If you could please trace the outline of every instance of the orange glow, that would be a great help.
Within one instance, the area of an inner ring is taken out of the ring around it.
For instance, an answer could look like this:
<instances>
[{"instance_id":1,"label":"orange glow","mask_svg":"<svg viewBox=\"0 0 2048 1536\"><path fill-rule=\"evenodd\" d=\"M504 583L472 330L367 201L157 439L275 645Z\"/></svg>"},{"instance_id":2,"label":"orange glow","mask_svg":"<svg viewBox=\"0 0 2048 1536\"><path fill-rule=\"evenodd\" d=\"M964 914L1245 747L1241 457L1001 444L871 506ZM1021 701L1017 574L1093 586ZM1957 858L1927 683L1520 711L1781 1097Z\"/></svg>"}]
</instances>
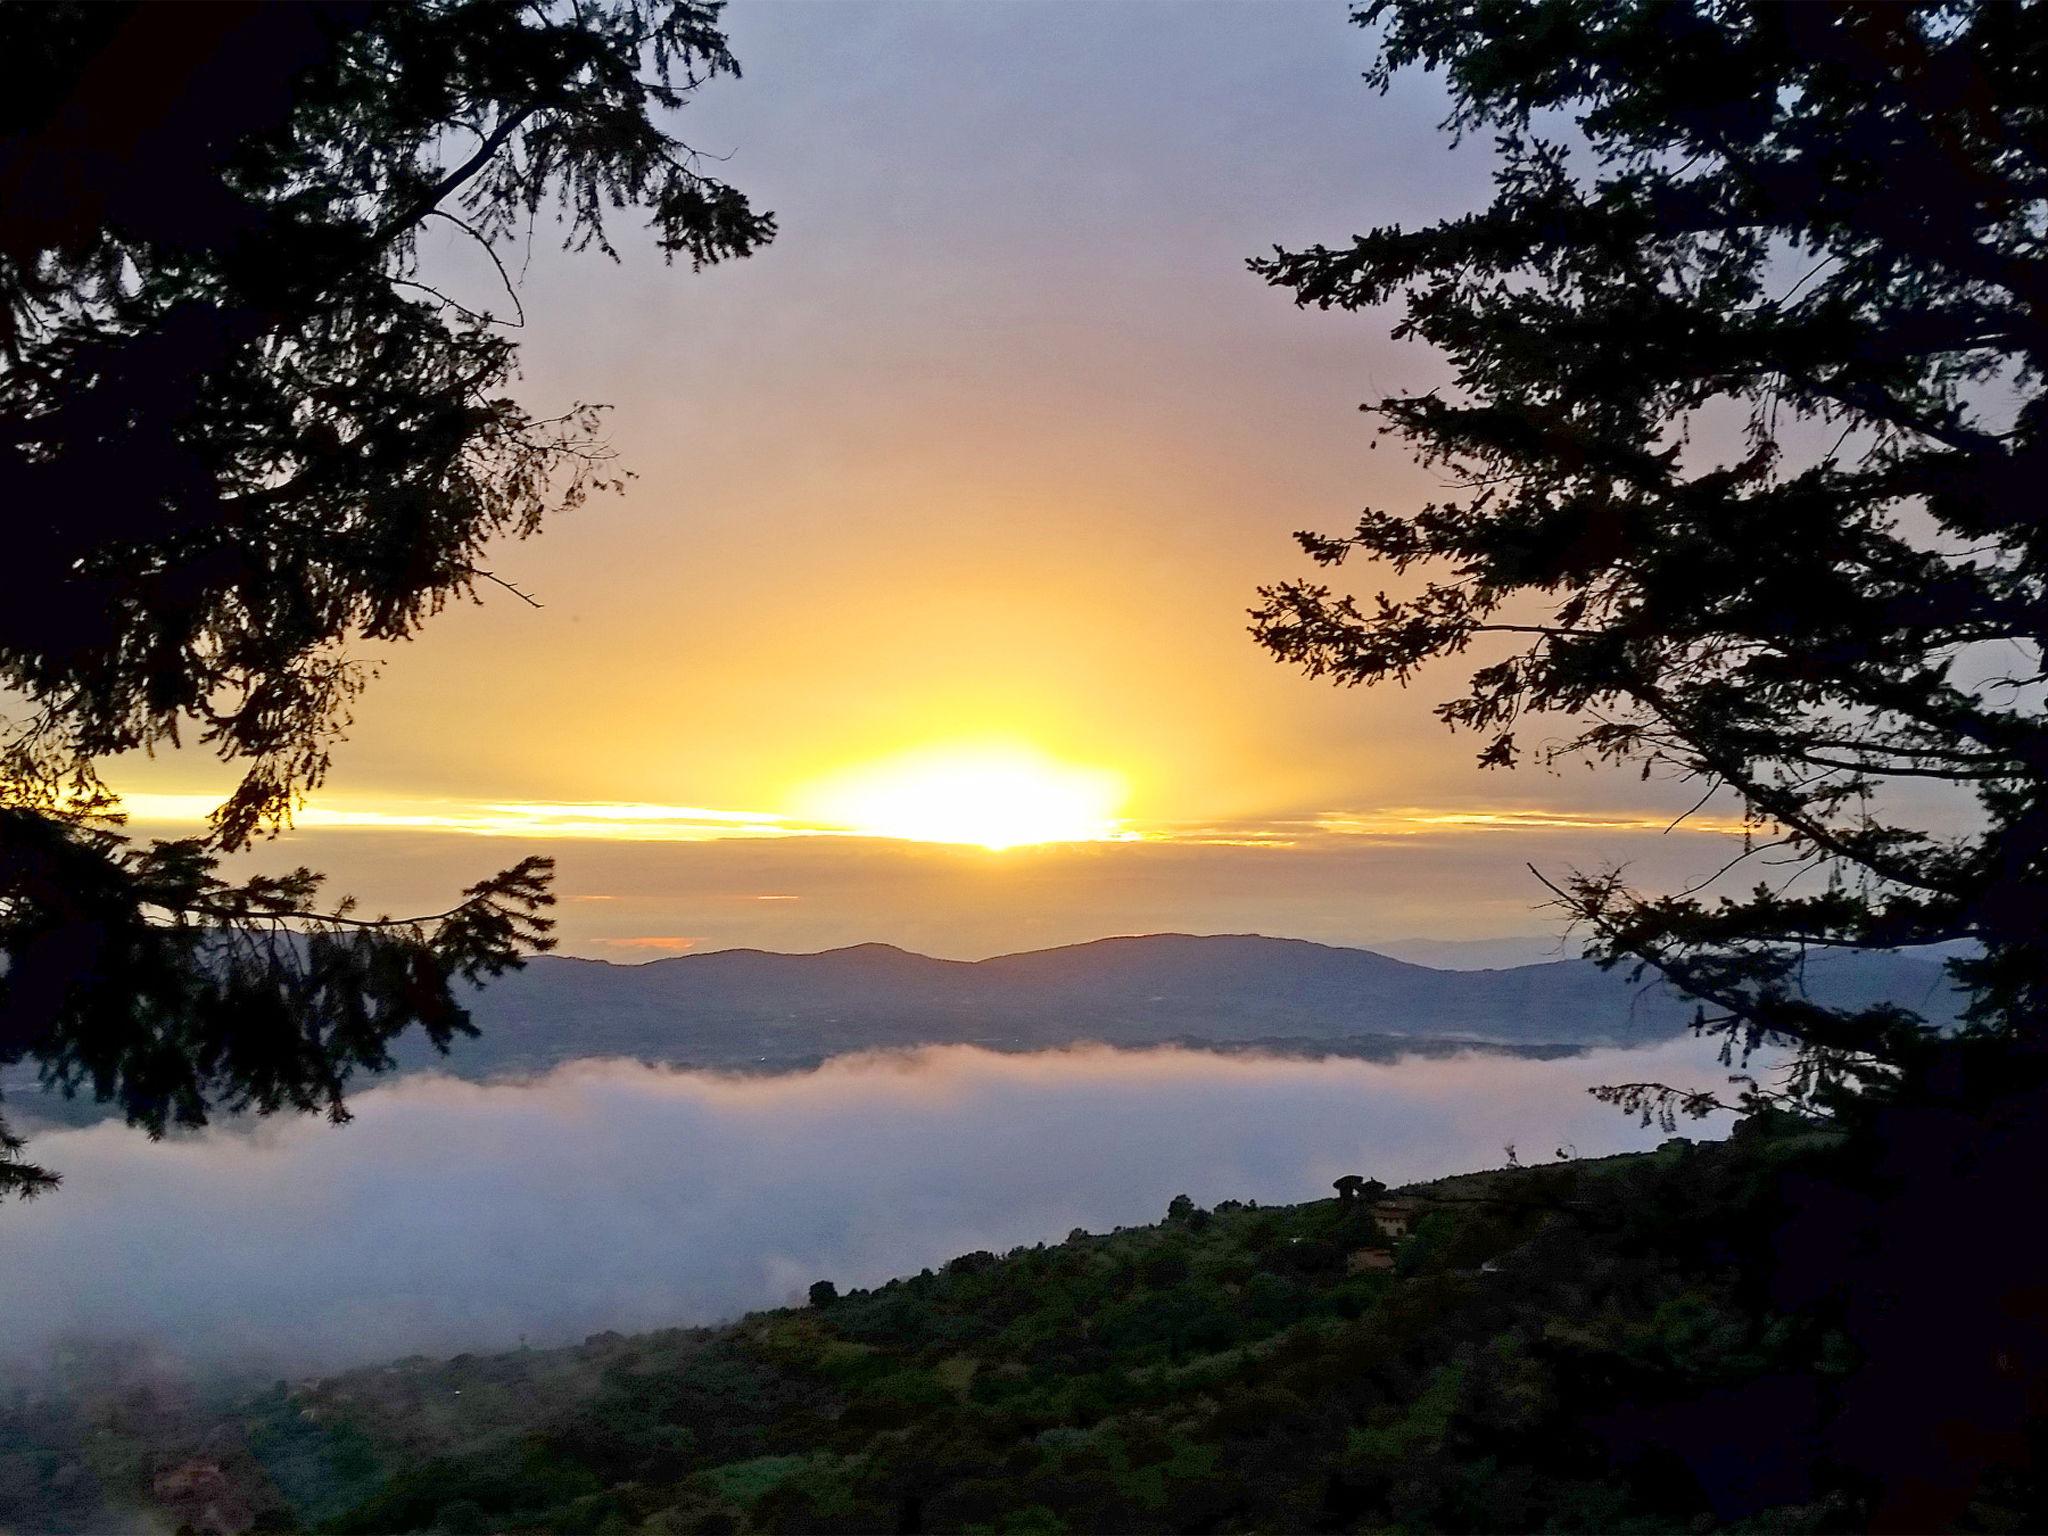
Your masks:
<instances>
[{"instance_id":1,"label":"orange glow","mask_svg":"<svg viewBox=\"0 0 2048 1536\"><path fill-rule=\"evenodd\" d=\"M544 840L567 839L694 842L728 838L798 836L805 829L788 827L773 813L640 803L606 802L475 802L388 797L376 798L324 794L293 812L293 825L306 829L419 831ZM224 796L217 793L129 793L122 796L122 808L132 820L146 824L202 824Z\"/></svg>"},{"instance_id":2,"label":"orange glow","mask_svg":"<svg viewBox=\"0 0 2048 1536\"><path fill-rule=\"evenodd\" d=\"M1411 808L1373 814L1324 816L1316 822L1317 830L1339 835L1396 835L1450 830L1463 831L1570 830L1650 832L1677 831L1738 836L1750 827L1742 818L1702 813L1676 817L1625 812L1518 809L1445 811Z\"/></svg>"},{"instance_id":3,"label":"orange glow","mask_svg":"<svg viewBox=\"0 0 2048 1536\"><path fill-rule=\"evenodd\" d=\"M1284 849L1320 841L1550 832L1675 833L1737 836L1749 829L1739 817L1706 813L1677 818L1625 810L1554 810L1526 807L1443 810L1420 807L1291 814L1222 822L1161 821L1122 815L1127 783L1122 774L1066 764L1031 749L1011 745L925 748L832 774L801 790L790 813L631 802L500 802L323 792L292 816L298 829L435 833L541 841L691 843L741 839L868 837L1002 849L1030 845L1105 841ZM127 793L121 808L142 827L201 828L225 792ZM798 901L796 893L742 893L731 899L769 903ZM563 899L574 902L607 901L613 897L575 894Z\"/></svg>"},{"instance_id":4,"label":"orange glow","mask_svg":"<svg viewBox=\"0 0 2048 1536\"><path fill-rule=\"evenodd\" d=\"M978 846L998 850L1028 845L1134 839L1136 834L1122 831L1119 814L1128 790L1120 774L1061 763L1032 749L1010 746L942 746L922 749L838 773L815 784L801 795L803 814L831 828L859 835Z\"/></svg>"}]
</instances>

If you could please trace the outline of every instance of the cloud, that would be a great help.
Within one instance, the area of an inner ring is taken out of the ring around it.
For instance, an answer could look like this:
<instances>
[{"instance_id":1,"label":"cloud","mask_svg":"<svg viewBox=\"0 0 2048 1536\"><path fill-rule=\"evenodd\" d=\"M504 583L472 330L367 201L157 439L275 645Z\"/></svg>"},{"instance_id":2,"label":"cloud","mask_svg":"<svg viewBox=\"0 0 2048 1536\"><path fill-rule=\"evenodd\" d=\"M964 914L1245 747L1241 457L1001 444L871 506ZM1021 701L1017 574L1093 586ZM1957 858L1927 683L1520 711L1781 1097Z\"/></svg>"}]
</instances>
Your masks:
<instances>
[{"instance_id":1,"label":"cloud","mask_svg":"<svg viewBox=\"0 0 2048 1536\"><path fill-rule=\"evenodd\" d=\"M531 1084L485 1086L438 1078L405 1079L358 1096L349 1126L293 1118L153 1143L115 1123L37 1136L36 1155L67 1176L56 1195L6 1211L0 1255L0 1357L30 1365L66 1338L127 1339L180 1350L196 1363L294 1372L393 1357L575 1339L589 1332L703 1322L790 1300L814 1278L867 1286L977 1248L998 1249L1156 1219L1174 1194L1280 1202L1316 1198L1347 1171L1398 1181L1499 1163L1510 1141L1530 1160L1569 1144L1586 1156L1654 1143L1659 1137L1587 1097L1589 1083L1652 1077L1717 1084L1708 1053L1694 1042L1545 1063L1484 1056L1394 1065L1232 1058L1169 1049L1001 1055L962 1046L839 1059L807 1074L743 1079L604 1061L573 1064Z\"/></svg>"},{"instance_id":2,"label":"cloud","mask_svg":"<svg viewBox=\"0 0 2048 1536\"><path fill-rule=\"evenodd\" d=\"M1415 807L1360 813L1330 813L1314 820L1316 830L1339 836L1396 836L1443 832L1511 832L1533 830L1684 832L1736 838L1754 830L1754 825L1742 817L1692 812L1675 816L1620 810L1592 810L1580 811L1525 807L1448 809Z\"/></svg>"},{"instance_id":3,"label":"cloud","mask_svg":"<svg viewBox=\"0 0 2048 1536\"><path fill-rule=\"evenodd\" d=\"M982 833L965 830L898 832L888 820L877 826L767 812L633 802L492 802L325 793L293 814L295 828L310 831L421 832L545 841L677 843L775 839L851 839L983 845ZM1493 834L1554 830L1609 832L1686 832L1732 837L1748 830L1741 818L1703 813L1679 817L1626 810L1556 810L1539 807L1393 807L1374 810L1321 812L1210 823L1152 820L1103 820L1092 830L1073 830L1083 820L1015 837L1013 845L1139 843L1291 848L1321 840ZM122 800L128 816L143 825L202 826L222 797L197 793L134 793ZM935 793L913 782L918 804Z\"/></svg>"},{"instance_id":4,"label":"cloud","mask_svg":"<svg viewBox=\"0 0 2048 1536\"><path fill-rule=\"evenodd\" d=\"M662 843L813 835L822 829L795 824L774 813L633 802L490 802L435 798L325 794L292 813L295 828L387 832L430 832L530 840L619 840ZM203 825L222 796L196 793L133 793L122 796L123 809L138 824Z\"/></svg>"},{"instance_id":5,"label":"cloud","mask_svg":"<svg viewBox=\"0 0 2048 1536\"><path fill-rule=\"evenodd\" d=\"M689 951L705 941L700 937L650 935L601 939L596 942L608 947L676 953Z\"/></svg>"}]
</instances>

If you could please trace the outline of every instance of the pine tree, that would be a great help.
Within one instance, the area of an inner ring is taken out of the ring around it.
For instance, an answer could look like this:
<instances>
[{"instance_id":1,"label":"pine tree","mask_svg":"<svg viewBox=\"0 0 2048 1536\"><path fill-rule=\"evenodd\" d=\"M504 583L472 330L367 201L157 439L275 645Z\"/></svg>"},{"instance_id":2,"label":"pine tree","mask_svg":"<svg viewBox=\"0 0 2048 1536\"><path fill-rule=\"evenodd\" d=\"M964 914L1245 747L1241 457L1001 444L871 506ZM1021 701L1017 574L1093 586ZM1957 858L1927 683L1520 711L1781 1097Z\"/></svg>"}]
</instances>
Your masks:
<instances>
[{"instance_id":1,"label":"pine tree","mask_svg":"<svg viewBox=\"0 0 2048 1536\"><path fill-rule=\"evenodd\" d=\"M444 606L498 580L481 562L493 537L533 533L545 515L618 483L589 406L537 417L511 397L517 294L473 309L425 283L416 256L423 231L445 228L495 254L546 217L571 247L609 251L605 215L639 208L662 252L698 266L750 253L775 227L670 131L672 115L711 79L738 73L713 4L692 0L582 0L574 5L418 0L410 3L0 5L0 289L0 678L20 713L0 742L0 1066L32 1059L49 1085L113 1100L152 1133L226 1109L323 1109L339 1119L351 1074L388 1065L388 1042L416 1024L440 1047L472 1029L455 988L501 973L547 941L548 860L532 857L474 886L439 916L390 922L323 899L313 871L231 883L217 861L283 821L321 780L363 674L345 655L350 640L404 640ZM108 755L183 740L209 747L242 774L203 838L136 846L95 766ZM0 1192L33 1193L53 1182L0 1126Z\"/></svg>"},{"instance_id":2,"label":"pine tree","mask_svg":"<svg viewBox=\"0 0 2048 1536\"><path fill-rule=\"evenodd\" d=\"M2048 1022L2048 721L2042 709L2048 614L2048 400L2041 388L2048 347L2048 8L1986 2L1949 5L1690 3L1685 0L1380 0L1353 19L1385 30L1374 85L1413 65L1444 73L1457 134L1491 133L1498 159L1490 205L1421 229L1379 228L1339 246L1277 252L1251 265L1306 306L1395 315L1394 333L1440 350L1455 383L1368 408L1454 488L1428 506L1367 510L1348 534L1300 536L1322 566L1365 555L1405 584L1363 600L1310 578L1263 589L1253 633L1275 656L1342 685L1408 681L1429 663L1481 651L1466 689L1436 713L1481 737L1483 766L1546 759L1584 755L1688 781L1700 802L1738 805L1770 873L1746 893L1645 893L1611 870L1560 879L1556 894L1609 962L1651 967L1703 1002L1702 1024L1741 1052L1769 1042L1797 1049L1790 1097L1812 1110L1943 1083L2038 1081ZM1945 1036L1906 1007L1823 1008L1802 993L1799 967L1809 951L1951 944L1970 1009L1961 1035ZM1640 1083L1613 1094L1647 1113L1710 1109L1714 1097Z\"/></svg>"}]
</instances>

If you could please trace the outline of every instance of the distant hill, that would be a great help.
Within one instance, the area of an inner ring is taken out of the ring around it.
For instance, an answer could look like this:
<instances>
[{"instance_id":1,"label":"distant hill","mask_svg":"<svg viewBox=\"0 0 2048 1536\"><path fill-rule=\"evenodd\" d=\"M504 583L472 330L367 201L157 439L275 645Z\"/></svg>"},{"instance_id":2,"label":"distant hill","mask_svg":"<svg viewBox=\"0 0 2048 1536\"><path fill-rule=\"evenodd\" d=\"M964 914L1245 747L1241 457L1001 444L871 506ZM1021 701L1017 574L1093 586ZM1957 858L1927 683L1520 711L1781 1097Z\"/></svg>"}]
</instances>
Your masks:
<instances>
[{"instance_id":1,"label":"distant hill","mask_svg":"<svg viewBox=\"0 0 2048 1536\"><path fill-rule=\"evenodd\" d=\"M1496 969L1437 969L1364 950L1253 935L1154 935L1114 938L969 962L936 959L878 943L800 955L739 948L631 964L545 955L474 994L470 1004L481 1035L442 1057L415 1035L395 1051L400 1071L434 1070L479 1080L529 1076L575 1059L618 1058L726 1071L796 1071L840 1054L963 1042L1006 1052L1052 1049L1078 1043L1142 1046L1159 1044L1382 1059L1471 1048L1547 1057L1592 1047L1648 1045L1683 1032L1694 1008L1661 984L1639 984L1580 959ZM1954 1018L1957 1002L1937 954L1826 954L1811 961L1808 988L1816 999L1839 1006L1893 1000L1942 1022ZM102 1106L39 1095L32 1068L21 1065L0 1076L9 1107L29 1117L83 1124L105 1116Z\"/></svg>"},{"instance_id":2,"label":"distant hill","mask_svg":"<svg viewBox=\"0 0 2048 1536\"><path fill-rule=\"evenodd\" d=\"M451 1059L416 1049L403 1062L481 1076L538 1071L572 1058L616 1056L715 1069L791 1065L856 1051L937 1043L973 1043L1004 1050L1048 1049L1086 1041L1129 1046L1172 1042L1242 1046L1254 1042L1293 1050L1342 1041L1475 1042L1509 1048L1648 1044L1683 1031L1693 1008L1661 985L1643 986L1578 959L1492 970L1445 970L1400 961L1370 951L1250 935L1158 934L1105 940L968 962L935 959L877 943L805 955L742 949L681 956L635 965L545 956L479 993L473 1008L484 1037L459 1044ZM1816 959L1808 987L1822 1001L1850 1005L1887 997L1946 1020L1955 1009L1939 959L1880 954Z\"/></svg>"}]
</instances>

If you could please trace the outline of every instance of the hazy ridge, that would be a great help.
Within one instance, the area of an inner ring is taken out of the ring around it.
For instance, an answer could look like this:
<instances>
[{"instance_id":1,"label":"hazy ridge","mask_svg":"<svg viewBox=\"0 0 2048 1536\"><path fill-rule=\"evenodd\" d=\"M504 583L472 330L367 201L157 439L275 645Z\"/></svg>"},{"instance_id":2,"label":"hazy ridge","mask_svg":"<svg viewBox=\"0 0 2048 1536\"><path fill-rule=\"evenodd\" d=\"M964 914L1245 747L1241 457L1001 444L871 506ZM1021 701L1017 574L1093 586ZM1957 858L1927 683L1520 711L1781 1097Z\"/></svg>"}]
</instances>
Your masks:
<instances>
[{"instance_id":1,"label":"hazy ridge","mask_svg":"<svg viewBox=\"0 0 2048 1536\"><path fill-rule=\"evenodd\" d=\"M1387 1060L1473 1049L1541 1058L1601 1047L1652 1045L1684 1034L1696 1008L1666 986L1574 959L1490 969L1446 969L1399 960L1370 950L1256 935L1155 934L1112 938L973 961L938 959L877 942L806 954L735 948L631 964L539 955L468 998L479 1038L458 1041L445 1057L416 1035L397 1042L398 1073L433 1071L479 1082L530 1077L576 1060L621 1058L668 1066L726 1071L795 1071L858 1052L964 1043L1012 1053L1090 1044L1133 1046L1169 1044L1224 1051ZM1806 987L1815 999L1847 1009L1892 1001L1946 1024L1959 1008L1938 953L1819 954L1809 964ZM9 1109L27 1119L84 1124L110 1115L106 1107L38 1093L31 1068L0 1076Z\"/></svg>"},{"instance_id":2,"label":"hazy ridge","mask_svg":"<svg viewBox=\"0 0 2048 1536\"><path fill-rule=\"evenodd\" d=\"M936 959L879 943L808 954L736 949L630 964L544 956L478 994L473 1012L483 1035L443 1061L416 1047L400 1063L478 1077L537 1070L580 1057L623 1056L681 1066L728 1067L795 1064L860 1050L957 1043L1026 1051L1078 1044L1329 1045L1380 1037L1392 1045L1455 1041L1514 1047L1645 1045L1680 1034L1693 1018L1694 1006L1660 983L1639 983L1580 959L1485 970L1450 970L1400 961L1372 951L1254 935L1153 934L1009 954L972 962ZM1824 956L1811 963L1808 985L1814 997L1844 1007L1888 998L1947 1021L1955 1008L1939 958L1884 954Z\"/></svg>"}]
</instances>

